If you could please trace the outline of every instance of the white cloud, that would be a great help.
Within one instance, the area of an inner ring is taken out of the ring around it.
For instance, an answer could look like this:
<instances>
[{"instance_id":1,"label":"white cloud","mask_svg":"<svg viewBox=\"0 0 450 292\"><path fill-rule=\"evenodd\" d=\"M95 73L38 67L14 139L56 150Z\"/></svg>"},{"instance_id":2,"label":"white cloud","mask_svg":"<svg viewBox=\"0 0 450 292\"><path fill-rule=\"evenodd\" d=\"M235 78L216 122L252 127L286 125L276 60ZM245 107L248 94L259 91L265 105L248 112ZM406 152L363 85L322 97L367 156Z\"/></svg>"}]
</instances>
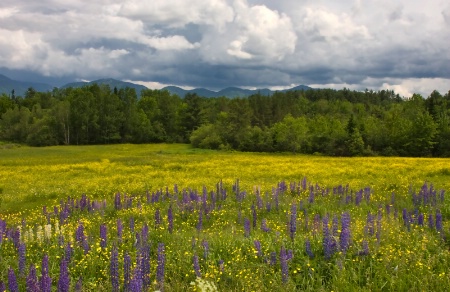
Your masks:
<instances>
[{"instance_id":1,"label":"white cloud","mask_svg":"<svg viewBox=\"0 0 450 292\"><path fill-rule=\"evenodd\" d=\"M391 88L406 96L415 91L428 95L429 88L434 86L445 93L450 71L450 51L447 46L450 35L450 6L437 0L429 0L425 6L420 1L358 0L323 0L319 1L263 0L102 0L96 1L70 0L65 1L55 0L30 1L20 0L2 0L0 6L0 63L3 68L28 70L48 76L69 76L81 79L94 79L100 77L110 77L189 86L198 86L214 88L232 86L285 88L295 84L308 84L317 87L338 86L359 89Z\"/></svg>"}]
</instances>

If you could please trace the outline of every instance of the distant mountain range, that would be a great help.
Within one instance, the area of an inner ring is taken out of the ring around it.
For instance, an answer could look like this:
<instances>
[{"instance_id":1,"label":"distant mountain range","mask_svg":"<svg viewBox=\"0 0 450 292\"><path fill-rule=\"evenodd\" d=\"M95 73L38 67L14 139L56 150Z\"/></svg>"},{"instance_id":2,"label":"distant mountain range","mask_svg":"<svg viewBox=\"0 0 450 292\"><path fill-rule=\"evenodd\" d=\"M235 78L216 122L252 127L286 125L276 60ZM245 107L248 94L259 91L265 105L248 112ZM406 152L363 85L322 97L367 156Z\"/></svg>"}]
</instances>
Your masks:
<instances>
[{"instance_id":1,"label":"distant mountain range","mask_svg":"<svg viewBox=\"0 0 450 292\"><path fill-rule=\"evenodd\" d=\"M4 93L8 95L9 96L11 95L13 90L14 90L14 95L17 96L24 96L27 90L31 87L37 91L43 92L50 91L55 87L48 84L31 82L25 82L13 80L5 76L0 74L0 94Z\"/></svg>"},{"instance_id":2,"label":"distant mountain range","mask_svg":"<svg viewBox=\"0 0 450 292\"><path fill-rule=\"evenodd\" d=\"M203 88L197 88L189 90L186 90L176 86L168 86L161 89L162 90L166 90L173 94L183 97L189 93L204 97L218 97L222 96L230 98L239 97L246 97L259 92L261 95L272 95L275 91L266 88L264 89L258 89L252 90L235 87L229 87L218 91L214 91ZM16 96L24 96L27 90L31 87L38 91L43 92L50 91L55 87L50 85L41 83L25 82L13 80L5 76L0 74L0 94L4 93L9 96L14 89ZM110 79L101 79L89 82L79 82L69 83L59 88L63 89L71 87L76 88L87 86L96 83L100 85L104 84L108 85L112 90L115 86L118 89L127 87L134 88L138 94L147 87L137 84L109 78ZM300 85L289 89L281 90L282 92L294 90L309 90L313 88L304 85Z\"/></svg>"},{"instance_id":3,"label":"distant mountain range","mask_svg":"<svg viewBox=\"0 0 450 292\"><path fill-rule=\"evenodd\" d=\"M148 88L142 85L137 84L129 82L120 81L115 79L108 78L106 79L101 79L93 81L87 82L79 82L69 83L59 88L63 89L71 87L73 88L77 88L92 85L92 84L107 85L112 89L116 88L118 89L127 88L125 87L133 88L135 89L137 94L139 95L139 93L143 90Z\"/></svg>"}]
</instances>

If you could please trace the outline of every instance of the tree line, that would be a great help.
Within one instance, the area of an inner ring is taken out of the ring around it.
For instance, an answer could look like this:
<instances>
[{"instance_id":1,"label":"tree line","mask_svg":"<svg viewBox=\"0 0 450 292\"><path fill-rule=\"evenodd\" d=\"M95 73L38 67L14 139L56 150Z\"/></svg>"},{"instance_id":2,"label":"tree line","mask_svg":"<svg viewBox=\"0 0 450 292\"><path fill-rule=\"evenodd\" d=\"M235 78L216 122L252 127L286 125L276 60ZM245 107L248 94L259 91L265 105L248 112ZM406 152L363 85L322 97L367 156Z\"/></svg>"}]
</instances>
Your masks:
<instances>
[{"instance_id":1,"label":"tree line","mask_svg":"<svg viewBox=\"0 0 450 292\"><path fill-rule=\"evenodd\" d=\"M193 93L180 97L165 90L144 90L138 95L133 88L112 89L107 85L94 84L79 88L54 89L50 92L38 92L31 88L21 97L0 95L0 140L27 144L32 146L128 143L190 143L195 147L213 149L231 149L243 151L286 152L340 156L382 155L387 156L421 156L450 157L450 91L443 95L435 90L426 98L414 93L410 98L403 98L391 90L374 91L370 90L361 91L324 89L278 92L271 95L254 94L245 98L205 98Z\"/></svg>"}]
</instances>

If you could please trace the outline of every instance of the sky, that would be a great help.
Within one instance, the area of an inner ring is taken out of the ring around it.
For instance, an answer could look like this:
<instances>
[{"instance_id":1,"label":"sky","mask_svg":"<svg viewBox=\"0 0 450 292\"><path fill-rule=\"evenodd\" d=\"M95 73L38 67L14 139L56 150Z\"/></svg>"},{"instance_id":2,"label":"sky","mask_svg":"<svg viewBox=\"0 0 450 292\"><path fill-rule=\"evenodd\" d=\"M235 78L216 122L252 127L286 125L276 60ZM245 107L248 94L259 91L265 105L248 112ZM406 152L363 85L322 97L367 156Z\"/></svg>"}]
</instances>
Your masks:
<instances>
[{"instance_id":1,"label":"sky","mask_svg":"<svg viewBox=\"0 0 450 292\"><path fill-rule=\"evenodd\" d=\"M201 87L216 90L228 87L285 89L302 84L317 88L391 90L405 97L418 93L426 97L435 89L444 94L450 90L450 2L446 0L375 0L188 0L39 0L1 0L0 5L0 73L17 80L43 82L58 86L75 81L113 78L142 84L155 90L172 84L185 88Z\"/></svg>"}]
</instances>

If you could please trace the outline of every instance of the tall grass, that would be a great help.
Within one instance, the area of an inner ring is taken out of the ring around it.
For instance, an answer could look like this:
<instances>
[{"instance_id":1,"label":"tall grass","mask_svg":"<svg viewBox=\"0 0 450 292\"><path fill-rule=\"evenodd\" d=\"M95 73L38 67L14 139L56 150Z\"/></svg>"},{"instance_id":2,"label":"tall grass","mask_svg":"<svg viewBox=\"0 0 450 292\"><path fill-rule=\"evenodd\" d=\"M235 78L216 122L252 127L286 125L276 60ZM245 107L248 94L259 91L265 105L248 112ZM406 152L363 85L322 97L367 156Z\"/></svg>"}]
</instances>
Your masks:
<instances>
[{"instance_id":1,"label":"tall grass","mask_svg":"<svg viewBox=\"0 0 450 292\"><path fill-rule=\"evenodd\" d=\"M46 254L49 259L49 274L55 291L62 280L69 281L70 289L111 291L132 289L174 291L201 290L207 286L220 291L366 291L444 291L449 285L449 207L446 191L450 187L447 173L449 159L365 158L337 158L274 154L235 153L197 150L185 145L166 145L162 144L4 149L0 151L0 185L3 189L0 213L0 253L0 279L8 290L11 271L15 273L20 291L24 291L31 281L30 268L36 266L38 283L43 271L41 264ZM68 279L64 273L64 264L68 269Z\"/></svg>"}]
</instances>

